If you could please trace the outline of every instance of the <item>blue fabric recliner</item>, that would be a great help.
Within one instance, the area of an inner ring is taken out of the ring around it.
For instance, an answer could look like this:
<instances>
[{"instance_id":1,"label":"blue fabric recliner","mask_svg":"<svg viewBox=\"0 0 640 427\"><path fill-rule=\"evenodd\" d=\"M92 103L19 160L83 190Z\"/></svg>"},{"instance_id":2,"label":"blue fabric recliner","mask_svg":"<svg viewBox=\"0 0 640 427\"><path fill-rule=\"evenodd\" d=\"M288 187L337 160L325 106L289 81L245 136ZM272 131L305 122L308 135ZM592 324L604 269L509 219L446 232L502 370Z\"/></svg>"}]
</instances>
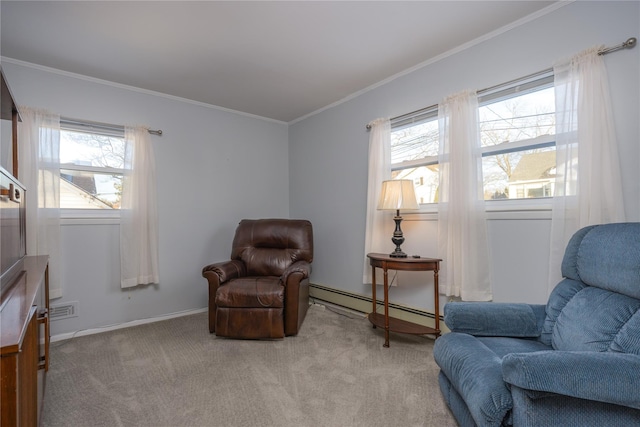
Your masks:
<instances>
[{"instance_id":1,"label":"blue fabric recliner","mask_svg":"<svg viewBox=\"0 0 640 427\"><path fill-rule=\"evenodd\" d=\"M445 322L452 332L437 339L434 346L434 358L440 368L439 385L445 400L460 426L640 426L640 223L621 223L585 227L577 232L569 242L562 264L563 280L555 287L546 305L510 303L478 303L452 302L444 305Z\"/></svg>"}]
</instances>

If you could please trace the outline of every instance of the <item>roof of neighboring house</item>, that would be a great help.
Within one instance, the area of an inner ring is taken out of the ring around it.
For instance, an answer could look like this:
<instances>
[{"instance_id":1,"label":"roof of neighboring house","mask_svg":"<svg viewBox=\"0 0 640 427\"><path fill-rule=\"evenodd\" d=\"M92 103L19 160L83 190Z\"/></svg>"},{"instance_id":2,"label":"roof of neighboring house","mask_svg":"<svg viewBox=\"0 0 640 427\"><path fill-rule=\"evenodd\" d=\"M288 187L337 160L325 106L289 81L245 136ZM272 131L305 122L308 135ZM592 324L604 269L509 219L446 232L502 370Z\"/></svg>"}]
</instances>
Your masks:
<instances>
[{"instance_id":1,"label":"roof of neighboring house","mask_svg":"<svg viewBox=\"0 0 640 427\"><path fill-rule=\"evenodd\" d=\"M552 178L556 175L551 173L551 170L556 167L556 162L555 151L542 151L544 152L539 152L524 154L515 168L509 179L510 182L521 181L528 181Z\"/></svg>"},{"instance_id":2,"label":"roof of neighboring house","mask_svg":"<svg viewBox=\"0 0 640 427\"><path fill-rule=\"evenodd\" d=\"M112 207L95 197L79 186L71 182L63 176L61 176L60 183L60 200L61 206L65 206L65 208L76 209L112 209Z\"/></svg>"},{"instance_id":3,"label":"roof of neighboring house","mask_svg":"<svg viewBox=\"0 0 640 427\"><path fill-rule=\"evenodd\" d=\"M96 194L96 187L95 180L93 176L74 175L65 175L61 174L61 178L62 177L71 183L84 190L89 194Z\"/></svg>"}]
</instances>

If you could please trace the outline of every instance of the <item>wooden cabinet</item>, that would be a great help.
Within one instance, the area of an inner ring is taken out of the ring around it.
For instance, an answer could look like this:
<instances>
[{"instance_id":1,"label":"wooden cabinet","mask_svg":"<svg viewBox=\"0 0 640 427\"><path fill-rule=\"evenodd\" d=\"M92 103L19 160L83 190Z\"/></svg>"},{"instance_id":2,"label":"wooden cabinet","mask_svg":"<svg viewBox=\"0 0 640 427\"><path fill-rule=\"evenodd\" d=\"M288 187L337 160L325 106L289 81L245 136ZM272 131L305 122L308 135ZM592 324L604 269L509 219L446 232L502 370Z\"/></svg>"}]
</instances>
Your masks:
<instances>
[{"instance_id":1,"label":"wooden cabinet","mask_svg":"<svg viewBox=\"0 0 640 427\"><path fill-rule=\"evenodd\" d=\"M38 426L41 407L44 394L45 376L48 369L49 353L49 339L50 335L48 313L49 309L48 280L48 256L26 256L24 260L24 267L12 285L6 289L1 298L0 325L0 390L1 394L0 423L1 427L24 426Z\"/></svg>"},{"instance_id":2,"label":"wooden cabinet","mask_svg":"<svg viewBox=\"0 0 640 427\"><path fill-rule=\"evenodd\" d=\"M26 234L24 190L15 179L18 174L17 125L19 117L16 105L0 67L1 120L11 120L12 132L11 159L12 177L0 166L0 230L1 236L0 269L0 427L38 427L44 393L45 379L49 358L49 303L48 256L26 256Z\"/></svg>"}]
</instances>

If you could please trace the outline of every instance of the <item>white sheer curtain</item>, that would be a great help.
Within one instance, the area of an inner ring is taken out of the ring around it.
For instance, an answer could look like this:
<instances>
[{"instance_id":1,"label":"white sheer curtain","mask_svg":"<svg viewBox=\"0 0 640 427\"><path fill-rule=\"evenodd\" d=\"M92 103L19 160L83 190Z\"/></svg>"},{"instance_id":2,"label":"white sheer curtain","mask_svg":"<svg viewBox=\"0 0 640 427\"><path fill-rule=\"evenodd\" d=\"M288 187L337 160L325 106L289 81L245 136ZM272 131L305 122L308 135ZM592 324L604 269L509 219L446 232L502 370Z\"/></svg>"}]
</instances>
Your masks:
<instances>
[{"instance_id":1,"label":"white sheer curtain","mask_svg":"<svg viewBox=\"0 0 640 427\"><path fill-rule=\"evenodd\" d=\"M60 120L59 115L22 106L20 110L22 121L18 130L19 162L18 178L26 188L26 203L27 251L28 255L49 255L49 295L51 299L62 297L62 287L60 277L60 177L59 171L60 163Z\"/></svg>"},{"instance_id":2,"label":"white sheer curtain","mask_svg":"<svg viewBox=\"0 0 640 427\"><path fill-rule=\"evenodd\" d=\"M121 284L122 289L139 285L159 283L158 238L158 223L156 195L156 184L155 161L148 130L143 127L126 127L125 128L125 167L127 171L123 179L120 230Z\"/></svg>"},{"instance_id":3,"label":"white sheer curtain","mask_svg":"<svg viewBox=\"0 0 640 427\"><path fill-rule=\"evenodd\" d=\"M548 291L550 293L561 278L561 264L566 245L575 231L587 225L625 221L617 143L615 135L607 72L603 56L597 53L603 46L588 49L561 63L554 66L556 110L556 175L552 214Z\"/></svg>"},{"instance_id":4,"label":"white sheer curtain","mask_svg":"<svg viewBox=\"0 0 640 427\"><path fill-rule=\"evenodd\" d=\"M440 143L439 150L438 250L438 257L443 259L440 275L441 292L448 296L458 297L466 301L487 301L492 299L490 278L486 218L483 193L482 162L478 118L478 100L475 92L464 91L445 98L438 107Z\"/></svg>"},{"instance_id":5,"label":"white sheer curtain","mask_svg":"<svg viewBox=\"0 0 640 427\"><path fill-rule=\"evenodd\" d=\"M366 254L372 252L384 252L390 243L391 233L385 234L387 222L391 223L387 212L377 210L377 206L383 181L391 178L391 144L390 140L391 128L389 119L379 118L370 123L368 184L366 225L365 236L365 255L363 271L363 284L372 283L371 268Z\"/></svg>"}]
</instances>

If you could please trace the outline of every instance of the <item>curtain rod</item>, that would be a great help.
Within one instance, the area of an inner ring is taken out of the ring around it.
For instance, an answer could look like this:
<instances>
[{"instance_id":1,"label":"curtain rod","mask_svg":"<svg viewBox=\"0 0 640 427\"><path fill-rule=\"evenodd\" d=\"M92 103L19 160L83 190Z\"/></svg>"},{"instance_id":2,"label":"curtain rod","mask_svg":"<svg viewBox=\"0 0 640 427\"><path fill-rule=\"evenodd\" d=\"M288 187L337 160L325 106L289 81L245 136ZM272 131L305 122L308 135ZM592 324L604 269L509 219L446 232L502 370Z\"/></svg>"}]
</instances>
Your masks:
<instances>
[{"instance_id":1,"label":"curtain rod","mask_svg":"<svg viewBox=\"0 0 640 427\"><path fill-rule=\"evenodd\" d=\"M107 131L120 132L124 132L124 126L115 125L97 122L76 119L66 118L61 117L59 122L69 125L80 127L84 127L97 129ZM161 130L157 130L147 129L148 133L151 134L161 136L164 132Z\"/></svg>"},{"instance_id":2,"label":"curtain rod","mask_svg":"<svg viewBox=\"0 0 640 427\"><path fill-rule=\"evenodd\" d=\"M553 68L550 68L540 71L506 82L479 90L477 92L478 95L482 95L495 89L499 88L503 86L507 86L513 83L523 80L529 80L540 76L544 76L545 74L549 74L553 72ZM437 108L439 104L435 104L412 112L407 113L391 118L390 121L393 121L420 114ZM367 131L371 129L371 125L367 123L366 127Z\"/></svg>"},{"instance_id":3,"label":"curtain rod","mask_svg":"<svg viewBox=\"0 0 640 427\"><path fill-rule=\"evenodd\" d=\"M598 55L605 55L612 52L623 49L628 48L632 48L636 45L637 41L636 37L631 37L621 44L617 46L606 48L603 49L598 52Z\"/></svg>"},{"instance_id":4,"label":"curtain rod","mask_svg":"<svg viewBox=\"0 0 640 427\"><path fill-rule=\"evenodd\" d=\"M598 55L603 55L627 48L631 49L637 44L637 40L634 36L619 45L607 48L604 48L598 52ZM478 94L482 94L483 92L487 92L497 88L519 80L525 80L554 71L553 68L549 68L511 81L477 91ZM406 116L416 115L426 111L437 107L437 103L433 105L389 119L392 121L400 119ZM367 124L365 127L367 131L371 129L371 125Z\"/></svg>"}]
</instances>

